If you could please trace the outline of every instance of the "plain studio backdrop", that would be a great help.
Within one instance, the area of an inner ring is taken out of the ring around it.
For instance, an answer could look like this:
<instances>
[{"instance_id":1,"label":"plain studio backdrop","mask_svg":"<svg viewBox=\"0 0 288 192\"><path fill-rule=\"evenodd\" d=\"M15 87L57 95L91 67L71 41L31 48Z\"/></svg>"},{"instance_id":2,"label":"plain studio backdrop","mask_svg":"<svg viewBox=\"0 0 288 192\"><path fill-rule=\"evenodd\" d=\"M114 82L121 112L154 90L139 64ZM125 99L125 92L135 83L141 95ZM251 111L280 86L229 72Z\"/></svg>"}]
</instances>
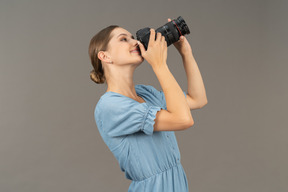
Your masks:
<instances>
[{"instance_id":1,"label":"plain studio backdrop","mask_svg":"<svg viewBox=\"0 0 288 192\"><path fill-rule=\"evenodd\" d=\"M0 5L0 178L0 192L96 192L127 191L130 183L125 177L116 160L100 136L94 118L94 109L100 97L106 90L106 84L99 85L90 80L89 73L92 68L88 54L88 46L91 38L103 28L113 24L119 25L135 35L137 30L144 27L151 27L155 29L167 23L167 18L174 19L182 15L192 32L186 36L191 46L203 78L209 103L201 109L191 111L196 125L187 130L175 132L180 150L182 164L187 175L189 188L193 192L288 192L288 129L287 119L288 45L287 0L268 1L258 0L208 0L146 1L49 0L1 0ZM180 55L172 44L168 49L168 66L183 91L187 91L187 81L184 67ZM157 89L162 89L150 65L145 61L135 70L134 83L152 85Z\"/></svg>"}]
</instances>

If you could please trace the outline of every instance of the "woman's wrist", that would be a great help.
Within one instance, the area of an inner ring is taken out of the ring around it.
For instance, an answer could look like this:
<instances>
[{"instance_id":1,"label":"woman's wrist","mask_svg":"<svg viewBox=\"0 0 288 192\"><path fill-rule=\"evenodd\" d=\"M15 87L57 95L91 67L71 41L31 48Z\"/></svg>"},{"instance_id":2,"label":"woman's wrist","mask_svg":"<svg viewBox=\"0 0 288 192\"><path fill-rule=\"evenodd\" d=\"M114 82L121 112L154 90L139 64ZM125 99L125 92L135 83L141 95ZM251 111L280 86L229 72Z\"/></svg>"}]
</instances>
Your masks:
<instances>
[{"instance_id":1,"label":"woman's wrist","mask_svg":"<svg viewBox=\"0 0 288 192\"><path fill-rule=\"evenodd\" d=\"M160 71L160 73L164 71L165 70L169 70L167 63L163 63L162 65L158 66L156 66L152 67L153 70L156 75L158 74L156 73L159 73Z\"/></svg>"},{"instance_id":2,"label":"woman's wrist","mask_svg":"<svg viewBox=\"0 0 288 192\"><path fill-rule=\"evenodd\" d=\"M181 53L183 52L179 52L182 58L191 57L192 56L193 58L193 54L192 51L189 51L185 52Z\"/></svg>"}]
</instances>

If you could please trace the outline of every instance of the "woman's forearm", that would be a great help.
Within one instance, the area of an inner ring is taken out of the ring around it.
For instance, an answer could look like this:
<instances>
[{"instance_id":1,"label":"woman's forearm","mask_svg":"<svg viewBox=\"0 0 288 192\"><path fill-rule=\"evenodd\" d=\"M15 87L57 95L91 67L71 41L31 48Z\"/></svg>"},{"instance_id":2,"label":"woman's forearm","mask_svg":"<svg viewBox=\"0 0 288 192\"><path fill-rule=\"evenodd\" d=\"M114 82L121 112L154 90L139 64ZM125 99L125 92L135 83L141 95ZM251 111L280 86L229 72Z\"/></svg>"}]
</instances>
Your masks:
<instances>
[{"instance_id":1,"label":"woman's forearm","mask_svg":"<svg viewBox=\"0 0 288 192\"><path fill-rule=\"evenodd\" d=\"M190 122L194 122L191 113L190 109L188 105L184 94L181 88L172 74L167 65L160 66L162 67L160 68L153 68L154 71L159 81L165 96L166 101L167 111L174 114L181 119L181 118L185 121Z\"/></svg>"},{"instance_id":2,"label":"woman's forearm","mask_svg":"<svg viewBox=\"0 0 288 192\"><path fill-rule=\"evenodd\" d=\"M202 106L206 104L208 102L204 85L202 77L200 71L192 53L191 51L190 53L182 54L182 59L185 70L186 71L188 88L187 93L191 98L197 102L199 102L199 105Z\"/></svg>"}]
</instances>

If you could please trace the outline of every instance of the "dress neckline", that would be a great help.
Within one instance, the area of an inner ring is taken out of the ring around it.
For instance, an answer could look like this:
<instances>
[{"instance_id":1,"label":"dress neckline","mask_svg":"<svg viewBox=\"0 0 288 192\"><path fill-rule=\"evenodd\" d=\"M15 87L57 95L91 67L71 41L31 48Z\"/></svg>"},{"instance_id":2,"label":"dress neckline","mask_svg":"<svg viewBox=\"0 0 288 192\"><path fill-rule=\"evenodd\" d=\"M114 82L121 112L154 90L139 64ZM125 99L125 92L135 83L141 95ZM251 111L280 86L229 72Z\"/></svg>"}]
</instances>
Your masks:
<instances>
[{"instance_id":1,"label":"dress neckline","mask_svg":"<svg viewBox=\"0 0 288 192\"><path fill-rule=\"evenodd\" d=\"M109 92L105 92L104 94L111 93L119 95L133 100L136 102L141 103L131 98L119 93L112 91L107 91ZM142 95L138 93L137 90L136 86L135 85L135 90L137 94L137 96L141 97L145 102L142 102L142 103L146 103L147 105L147 101L141 96Z\"/></svg>"}]
</instances>

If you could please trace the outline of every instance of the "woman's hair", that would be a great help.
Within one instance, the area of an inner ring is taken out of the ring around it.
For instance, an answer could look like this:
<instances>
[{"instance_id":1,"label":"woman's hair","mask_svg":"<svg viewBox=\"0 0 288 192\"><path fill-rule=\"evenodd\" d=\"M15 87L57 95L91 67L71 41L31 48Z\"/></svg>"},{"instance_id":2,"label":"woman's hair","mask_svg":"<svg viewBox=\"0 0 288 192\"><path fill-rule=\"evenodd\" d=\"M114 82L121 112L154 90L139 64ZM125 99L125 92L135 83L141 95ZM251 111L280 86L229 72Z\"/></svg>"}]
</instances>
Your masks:
<instances>
[{"instance_id":1,"label":"woman's hair","mask_svg":"<svg viewBox=\"0 0 288 192\"><path fill-rule=\"evenodd\" d=\"M89 47L89 54L91 61L91 63L94 69L90 72L90 76L91 80L98 84L102 84L104 83L106 79L104 73L104 69L102 66L101 60L98 57L98 52L101 51L106 51L108 46L108 44L111 38L111 32L116 28L120 26L115 25L111 25L103 29L99 32L91 39Z\"/></svg>"}]
</instances>

